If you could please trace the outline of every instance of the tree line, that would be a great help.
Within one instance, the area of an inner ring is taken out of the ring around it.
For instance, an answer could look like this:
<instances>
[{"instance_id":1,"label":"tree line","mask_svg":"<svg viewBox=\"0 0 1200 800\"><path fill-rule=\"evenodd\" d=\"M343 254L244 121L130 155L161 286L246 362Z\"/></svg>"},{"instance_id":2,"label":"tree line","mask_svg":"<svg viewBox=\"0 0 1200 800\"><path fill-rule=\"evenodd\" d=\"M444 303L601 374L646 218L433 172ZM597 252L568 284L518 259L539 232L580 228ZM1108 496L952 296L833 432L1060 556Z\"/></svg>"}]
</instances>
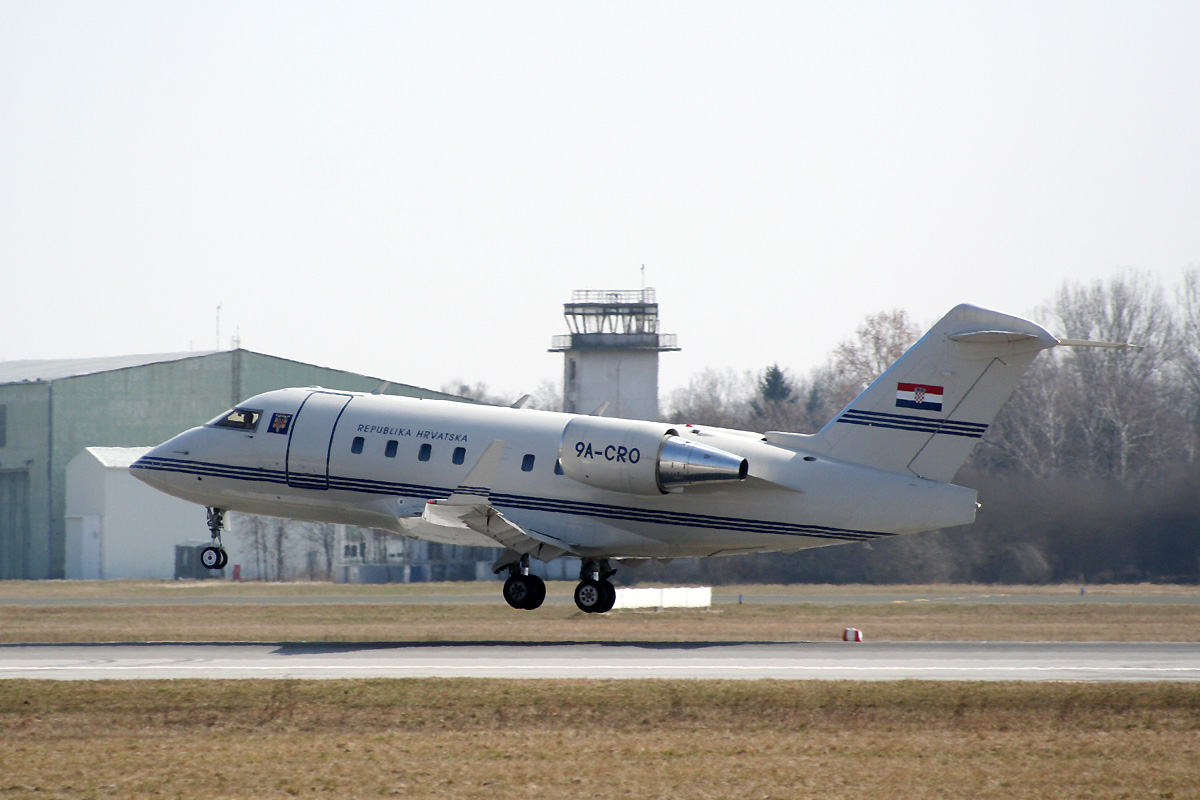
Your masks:
<instances>
[{"instance_id":1,"label":"tree line","mask_svg":"<svg viewBox=\"0 0 1200 800\"><path fill-rule=\"evenodd\" d=\"M1200 463L1200 270L1189 270L1173 288L1144 273L1129 271L1089 283L1068 283L1027 316L1061 338L1134 343L1137 349L1055 348L1039 355L955 482L978 489L982 507L973 526L856 544L738 558L685 560L624 573L635 580L733 582L981 582L985 583L1102 582L1197 582L1200 578ZM921 332L903 310L868 315L851 337L837 345L824 363L799 375L775 363L758 372L704 371L670 397L665 418L740 429L813 432L825 425L919 337Z\"/></svg>"}]
</instances>

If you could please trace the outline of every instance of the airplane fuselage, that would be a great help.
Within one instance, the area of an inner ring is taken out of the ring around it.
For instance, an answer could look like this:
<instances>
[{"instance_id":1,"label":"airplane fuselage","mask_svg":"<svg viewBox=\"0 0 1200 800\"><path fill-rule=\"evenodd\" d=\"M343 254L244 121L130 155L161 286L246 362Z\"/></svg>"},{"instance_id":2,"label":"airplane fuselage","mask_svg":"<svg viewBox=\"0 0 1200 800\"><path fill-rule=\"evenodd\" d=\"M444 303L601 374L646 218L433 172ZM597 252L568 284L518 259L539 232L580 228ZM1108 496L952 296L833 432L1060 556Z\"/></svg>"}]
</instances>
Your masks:
<instances>
[{"instance_id":1,"label":"airplane fuselage","mask_svg":"<svg viewBox=\"0 0 1200 800\"><path fill-rule=\"evenodd\" d=\"M499 540L468 526L438 524L423 511L431 501L444 501L457 491L493 442L503 441L503 453L483 495L489 505L530 536L566 554L589 558L664 558L792 550L971 523L976 509L975 491L946 483L850 463L796 447L771 444L762 434L705 427L632 422L560 413L295 387L266 393L238 405L248 415L239 427L222 418L183 433L153 450L132 466L136 475L165 492L211 507L251 513L380 528L433 541L500 547ZM658 428L680 441L703 444L744 460L746 475L726 480L678 485L631 484L631 492L606 488L603 469L617 476L643 468L658 455L637 442L652 441ZM641 440L623 436L625 424L637 426Z\"/></svg>"}]
</instances>

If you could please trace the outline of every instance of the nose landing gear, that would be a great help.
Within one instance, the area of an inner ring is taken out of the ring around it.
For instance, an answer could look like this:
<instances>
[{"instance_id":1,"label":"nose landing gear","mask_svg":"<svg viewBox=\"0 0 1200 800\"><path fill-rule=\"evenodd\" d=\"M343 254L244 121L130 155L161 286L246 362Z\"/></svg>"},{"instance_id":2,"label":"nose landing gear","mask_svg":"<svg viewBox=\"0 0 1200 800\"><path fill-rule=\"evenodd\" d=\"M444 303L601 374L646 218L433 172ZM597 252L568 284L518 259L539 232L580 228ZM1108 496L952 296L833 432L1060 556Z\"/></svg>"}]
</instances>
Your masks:
<instances>
[{"instance_id":1,"label":"nose landing gear","mask_svg":"<svg viewBox=\"0 0 1200 800\"><path fill-rule=\"evenodd\" d=\"M203 566L208 569L222 569L228 564L228 555L221 543L221 532L224 522L225 509L207 508L207 523L211 536L212 544L202 549L200 555L200 559Z\"/></svg>"}]
</instances>

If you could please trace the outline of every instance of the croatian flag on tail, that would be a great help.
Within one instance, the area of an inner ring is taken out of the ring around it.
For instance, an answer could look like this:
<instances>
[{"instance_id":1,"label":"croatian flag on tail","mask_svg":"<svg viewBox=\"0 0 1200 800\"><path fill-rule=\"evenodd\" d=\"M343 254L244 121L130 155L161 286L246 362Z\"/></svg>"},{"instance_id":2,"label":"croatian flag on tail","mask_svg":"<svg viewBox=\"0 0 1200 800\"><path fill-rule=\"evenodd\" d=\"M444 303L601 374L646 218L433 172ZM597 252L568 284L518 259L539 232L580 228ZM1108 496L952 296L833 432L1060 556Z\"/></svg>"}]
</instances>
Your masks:
<instances>
[{"instance_id":1,"label":"croatian flag on tail","mask_svg":"<svg viewBox=\"0 0 1200 800\"><path fill-rule=\"evenodd\" d=\"M913 409L938 412L942 411L943 387L925 384L898 383L897 392L896 406Z\"/></svg>"}]
</instances>

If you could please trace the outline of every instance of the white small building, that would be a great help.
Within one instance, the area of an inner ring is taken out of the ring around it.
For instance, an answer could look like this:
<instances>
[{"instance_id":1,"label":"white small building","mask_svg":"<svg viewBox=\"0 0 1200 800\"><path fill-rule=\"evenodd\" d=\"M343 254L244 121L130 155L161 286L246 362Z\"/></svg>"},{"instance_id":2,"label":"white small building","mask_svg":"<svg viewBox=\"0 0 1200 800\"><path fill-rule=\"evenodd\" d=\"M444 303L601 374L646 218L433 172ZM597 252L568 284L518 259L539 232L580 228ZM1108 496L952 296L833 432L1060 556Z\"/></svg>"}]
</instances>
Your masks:
<instances>
[{"instance_id":1,"label":"white small building","mask_svg":"<svg viewBox=\"0 0 1200 800\"><path fill-rule=\"evenodd\" d=\"M155 490L132 476L127 467L151 448L89 447L71 460L66 467L66 522L65 577L69 579L171 578L175 568L175 544L204 537L206 532L203 508ZM180 520L195 519L194 527L180 528Z\"/></svg>"},{"instance_id":2,"label":"white small building","mask_svg":"<svg viewBox=\"0 0 1200 800\"><path fill-rule=\"evenodd\" d=\"M176 545L205 545L210 540L203 506L170 496L145 484L129 473L129 465L151 448L88 447L66 466L66 508L65 577L69 579L116 579L123 578L170 579L176 576ZM341 562L340 553L346 526L323 525L240 514L228 514L222 541L230 560L224 576L231 577L235 570L245 579L324 578Z\"/></svg>"}]
</instances>

